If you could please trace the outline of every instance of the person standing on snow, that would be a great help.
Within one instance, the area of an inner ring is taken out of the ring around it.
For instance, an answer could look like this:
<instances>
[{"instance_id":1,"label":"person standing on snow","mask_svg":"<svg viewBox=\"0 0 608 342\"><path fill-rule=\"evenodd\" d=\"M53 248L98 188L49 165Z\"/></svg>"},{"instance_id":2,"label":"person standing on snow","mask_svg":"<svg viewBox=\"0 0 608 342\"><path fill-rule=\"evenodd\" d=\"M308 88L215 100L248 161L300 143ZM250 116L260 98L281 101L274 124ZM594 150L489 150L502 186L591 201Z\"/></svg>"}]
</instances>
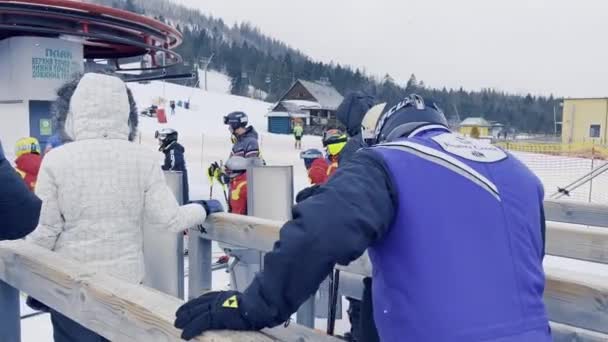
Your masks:
<instances>
[{"instance_id":1,"label":"person standing on snow","mask_svg":"<svg viewBox=\"0 0 608 342\"><path fill-rule=\"evenodd\" d=\"M175 115L176 111L175 112L176 108L176 104L174 100L171 100L170 103L171 115Z\"/></svg>"},{"instance_id":2,"label":"person standing on snow","mask_svg":"<svg viewBox=\"0 0 608 342\"><path fill-rule=\"evenodd\" d=\"M173 171L182 173L182 183L183 203L189 203L189 190L188 173L185 160L185 149L182 145L178 143L178 133L176 130L169 128L164 128L154 133L159 142L159 151L165 155L164 162L161 168L165 171Z\"/></svg>"},{"instance_id":3,"label":"person standing on snow","mask_svg":"<svg viewBox=\"0 0 608 342\"><path fill-rule=\"evenodd\" d=\"M42 161L40 144L36 138L30 137L22 138L17 141L15 147L15 154L16 158L15 163L17 172L21 175L26 184L31 191L34 191L39 171Z\"/></svg>"},{"instance_id":4,"label":"person standing on snow","mask_svg":"<svg viewBox=\"0 0 608 342\"><path fill-rule=\"evenodd\" d=\"M224 117L224 124L227 125L232 136L233 146L229 157L237 156L247 158L260 158L260 155L258 139L258 134L252 126L248 126L248 116L243 112L232 112ZM215 179L221 183L221 177L223 177L224 171L218 162L213 162L208 169L208 174L212 182Z\"/></svg>"},{"instance_id":5,"label":"person standing on snow","mask_svg":"<svg viewBox=\"0 0 608 342\"><path fill-rule=\"evenodd\" d=\"M304 129L301 123L297 123L293 128L293 132L295 140L295 149L302 149L302 140L304 133Z\"/></svg>"},{"instance_id":6,"label":"person standing on snow","mask_svg":"<svg viewBox=\"0 0 608 342\"><path fill-rule=\"evenodd\" d=\"M327 153L327 158L329 162L329 165L327 169L327 176L330 177L337 171L339 164L339 158L340 154L346 145L348 140L348 136L338 129L331 129L324 132L322 140L323 145L326 149Z\"/></svg>"},{"instance_id":7,"label":"person standing on snow","mask_svg":"<svg viewBox=\"0 0 608 342\"><path fill-rule=\"evenodd\" d=\"M5 240L15 240L23 238L34 230L37 226L41 206L41 202L28 188L16 171L5 157L1 142L0 145L0 189L0 220L2 224L0 227L0 241Z\"/></svg>"},{"instance_id":8,"label":"person standing on snow","mask_svg":"<svg viewBox=\"0 0 608 342\"><path fill-rule=\"evenodd\" d=\"M88 73L60 87L58 91L59 97L54 106L63 119L62 133L73 142L55 149L44 158L39 175L36 193L43 202L38 226L34 232L27 237L28 241L78 262L92 272L102 272L134 284L140 284L144 278L143 241L144 222L176 232L202 224L208 214L222 210L217 201L199 202L182 206L178 204L166 183L154 152L132 142L136 136L138 117L136 106L131 94L123 81L116 77L100 74ZM78 342L106 341L104 338L51 309L51 316L55 342ZM112 332L108 331L109 339L114 338Z\"/></svg>"},{"instance_id":9,"label":"person standing on snow","mask_svg":"<svg viewBox=\"0 0 608 342\"><path fill-rule=\"evenodd\" d=\"M293 218L282 227L280 239L273 250L265 255L263 271L244 292L225 291L208 293L183 305L176 313L175 327L183 330L182 338L188 339L208 330L224 329L241 330L257 330L282 324L315 292L321 282L337 264L346 265L362 255L368 249L373 268L373 312L381 341L451 341L550 342L552 338L543 299L545 280L543 271L544 239L543 187L539 179L521 162L504 150L450 132L444 115L436 106L415 95L411 95L381 116L376 129L376 146L358 151L321 189L318 194L294 207ZM335 203L340 203L342 215L336 214Z\"/></svg>"},{"instance_id":10,"label":"person standing on snow","mask_svg":"<svg viewBox=\"0 0 608 342\"><path fill-rule=\"evenodd\" d=\"M224 124L229 126L229 130L236 140L232 148L231 156L240 156L246 158L259 158L260 156L258 138L258 134L252 126L248 126L248 116L243 112L233 112L224 117Z\"/></svg>"},{"instance_id":11,"label":"person standing on snow","mask_svg":"<svg viewBox=\"0 0 608 342\"><path fill-rule=\"evenodd\" d=\"M320 150L316 149L310 149L302 152L300 156L304 161L305 167L307 171L309 180L312 185L321 185L327 182L328 177L327 174L328 163L323 154Z\"/></svg>"}]
</instances>

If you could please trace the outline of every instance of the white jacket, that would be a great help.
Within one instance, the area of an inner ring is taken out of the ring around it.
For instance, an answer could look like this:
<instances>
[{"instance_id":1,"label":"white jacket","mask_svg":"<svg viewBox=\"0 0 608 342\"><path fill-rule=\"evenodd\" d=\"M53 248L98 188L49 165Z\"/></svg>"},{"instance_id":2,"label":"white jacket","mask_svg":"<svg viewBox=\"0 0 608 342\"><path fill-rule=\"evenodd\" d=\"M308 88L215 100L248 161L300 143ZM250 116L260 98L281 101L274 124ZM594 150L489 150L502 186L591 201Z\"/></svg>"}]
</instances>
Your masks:
<instances>
[{"instance_id":1,"label":"white jacket","mask_svg":"<svg viewBox=\"0 0 608 342\"><path fill-rule=\"evenodd\" d=\"M206 215L204 209L196 204L179 206L173 194L166 184L155 153L128 141L129 129L128 121L129 107L125 84L117 78L98 74L86 74L80 82L72 97L65 127L66 134L74 141L53 150L44 158L38 179L36 193L43 202L39 224L36 230L28 236L28 240L82 263L92 271L101 271L134 283L140 283L144 277L143 238L144 221L154 227L163 226L170 231L177 232L203 223Z\"/></svg>"}]
</instances>

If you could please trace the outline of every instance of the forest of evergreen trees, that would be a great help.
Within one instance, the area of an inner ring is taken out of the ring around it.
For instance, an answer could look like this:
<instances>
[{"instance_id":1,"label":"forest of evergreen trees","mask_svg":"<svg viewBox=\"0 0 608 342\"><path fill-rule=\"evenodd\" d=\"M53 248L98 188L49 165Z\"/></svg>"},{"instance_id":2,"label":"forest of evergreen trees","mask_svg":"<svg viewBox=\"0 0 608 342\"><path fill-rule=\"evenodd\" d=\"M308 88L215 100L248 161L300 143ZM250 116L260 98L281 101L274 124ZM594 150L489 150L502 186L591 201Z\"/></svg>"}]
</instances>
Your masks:
<instances>
[{"instance_id":1,"label":"forest of evergreen trees","mask_svg":"<svg viewBox=\"0 0 608 342\"><path fill-rule=\"evenodd\" d=\"M268 92L267 101L275 101L287 90L294 80L299 78L312 81L327 80L343 94L359 89L375 96L379 102L396 103L407 94L415 92L426 98L431 98L442 108L450 120L455 122L471 116L481 116L487 120L500 122L510 129L522 132L537 133L554 133L554 110L561 116L558 99L534 95L520 96L490 89L479 91L469 91L462 89L431 89L413 75L406 84L400 84L387 74L381 79L373 77L358 69L336 63L317 62L283 43L263 35L258 29L246 23L229 27L221 20L204 15L200 11L186 8L165 0L89 0L99 3L106 4L158 18L176 27L183 33L184 42L177 50L189 65L195 65L203 59L213 56L210 67L228 74L232 79L232 94L243 95L248 93L248 85Z\"/></svg>"}]
</instances>

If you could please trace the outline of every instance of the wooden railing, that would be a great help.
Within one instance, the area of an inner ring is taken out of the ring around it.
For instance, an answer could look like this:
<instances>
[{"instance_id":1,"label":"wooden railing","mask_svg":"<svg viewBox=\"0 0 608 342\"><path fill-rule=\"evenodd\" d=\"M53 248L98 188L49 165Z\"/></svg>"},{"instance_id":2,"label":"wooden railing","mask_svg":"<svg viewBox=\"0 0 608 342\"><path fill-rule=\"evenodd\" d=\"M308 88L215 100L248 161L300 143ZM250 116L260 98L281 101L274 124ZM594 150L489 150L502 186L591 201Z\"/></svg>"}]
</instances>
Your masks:
<instances>
[{"instance_id":1,"label":"wooden railing","mask_svg":"<svg viewBox=\"0 0 608 342\"><path fill-rule=\"evenodd\" d=\"M608 206L590 205L574 203L547 201L545 207L547 221L547 256L545 264L546 280L545 301L552 323L554 341L608 341L608 264L608 211ZM235 244L264 251L270 251L274 243L279 237L279 231L284 222L227 214L217 214L210 217L204 230L194 234L205 240L212 240ZM371 266L368 256L364 256L347 266L337 266L344 272L364 276L371 276ZM596 226L592 227L575 226L571 224ZM191 277L191 281L196 281L200 276ZM196 282L189 285L196 287Z\"/></svg>"},{"instance_id":2,"label":"wooden railing","mask_svg":"<svg viewBox=\"0 0 608 342\"><path fill-rule=\"evenodd\" d=\"M113 341L179 341L179 331L172 327L175 311L183 301L145 287L129 284L103 274L92 273L81 266L56 254L22 242L0 243L0 280L39 299L58 311ZM608 211L608 207L561 202L546 202L545 207L547 219L547 257L545 267L547 281L545 299L551 321L555 341L608 341L608 253ZM278 238L283 222L229 214L216 214L209 217L203 230L191 231L190 245L189 298L195 297L211 289L211 240L243 246L264 252L270 251ZM281 327L257 332L209 332L196 340L204 341L337 341L335 339L292 323L288 328ZM369 259L365 256L347 266L338 266L347 276L368 276L372 273ZM2 329L4 318L9 317L14 308L2 308L0 315L0 336L11 342L19 340ZM575 226L571 224L590 225L595 227Z\"/></svg>"},{"instance_id":3,"label":"wooden railing","mask_svg":"<svg viewBox=\"0 0 608 342\"><path fill-rule=\"evenodd\" d=\"M31 295L49 306L108 339L115 342L126 341L181 341L179 331L173 327L176 311L183 301L147 287L131 284L104 274L94 273L75 262L62 257L60 255L23 241L0 243L0 280L6 282L0 288L1 296L5 298L12 293L6 284ZM209 332L194 340L219 342L236 341L262 342L267 341L337 341L336 339L292 323L287 328L279 327L258 332L243 332L221 331ZM20 340L19 324L10 324L11 319L18 318L19 307L18 292L12 290L14 306L3 304L0 311L0 341L11 342Z\"/></svg>"}]
</instances>

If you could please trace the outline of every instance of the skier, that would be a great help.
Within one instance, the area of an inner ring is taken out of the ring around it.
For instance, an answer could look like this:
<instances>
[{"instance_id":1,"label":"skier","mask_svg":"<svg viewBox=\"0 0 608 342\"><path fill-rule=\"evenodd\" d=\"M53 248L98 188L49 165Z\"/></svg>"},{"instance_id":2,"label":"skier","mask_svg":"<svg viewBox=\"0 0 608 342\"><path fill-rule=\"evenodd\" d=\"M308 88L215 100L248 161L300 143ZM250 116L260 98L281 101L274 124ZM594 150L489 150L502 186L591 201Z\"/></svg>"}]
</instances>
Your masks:
<instances>
[{"instance_id":1,"label":"skier","mask_svg":"<svg viewBox=\"0 0 608 342\"><path fill-rule=\"evenodd\" d=\"M24 237L35 229L38 221L41 206L41 202L27 187L5 157L1 143L0 144L0 189L0 217L2 220L0 227L0 240L13 240L20 239Z\"/></svg>"},{"instance_id":2,"label":"skier","mask_svg":"<svg viewBox=\"0 0 608 342\"><path fill-rule=\"evenodd\" d=\"M40 144L36 138L30 137L22 138L17 141L15 147L15 154L16 158L15 163L17 171L21 176L30 190L34 192L39 171L42 161Z\"/></svg>"},{"instance_id":3,"label":"skier","mask_svg":"<svg viewBox=\"0 0 608 342\"><path fill-rule=\"evenodd\" d=\"M172 100L170 101L171 115L175 115L176 104L174 100Z\"/></svg>"},{"instance_id":4,"label":"skier","mask_svg":"<svg viewBox=\"0 0 608 342\"><path fill-rule=\"evenodd\" d=\"M523 164L504 150L449 132L444 114L433 104L413 94L383 114L377 125L375 140L380 145L359 151L342 166L315 197L294 207L294 219L284 225L274 250L265 255L263 271L243 293L232 291L211 292L189 302L177 310L175 326L183 330L182 338L189 339L204 331L217 329L256 330L282 324L314 293L323 279L337 264L346 265L360 256L369 248L374 280L372 290L374 317L382 341L459 341L550 342L551 335L543 298L545 278L543 272L544 238L543 189L539 179ZM340 203L342 209L337 213L334 203Z\"/></svg>"},{"instance_id":5,"label":"skier","mask_svg":"<svg viewBox=\"0 0 608 342\"><path fill-rule=\"evenodd\" d=\"M225 178L223 178L223 183L229 184L229 203L230 213L242 215L247 215L247 177L246 172L248 167L252 164L250 159L243 158L243 157L234 156L229 158L225 165Z\"/></svg>"},{"instance_id":6,"label":"skier","mask_svg":"<svg viewBox=\"0 0 608 342\"><path fill-rule=\"evenodd\" d=\"M310 149L302 152L300 156L304 161L305 166L308 173L309 180L312 185L320 185L326 183L327 179L327 172L328 164L323 154L320 150L314 149Z\"/></svg>"},{"instance_id":7,"label":"skier","mask_svg":"<svg viewBox=\"0 0 608 342\"><path fill-rule=\"evenodd\" d=\"M346 145L348 139L347 135L338 129L330 129L325 131L322 139L323 145L326 149L329 165L327 169L327 176L330 177L336 172L338 167L339 159L340 154Z\"/></svg>"},{"instance_id":8,"label":"skier","mask_svg":"<svg viewBox=\"0 0 608 342\"><path fill-rule=\"evenodd\" d=\"M232 112L224 117L224 124L229 126L229 129L235 140L234 144L232 148L231 156L239 156L247 158L256 157L260 157L260 154L258 140L258 134L252 126L248 126L248 116L243 112Z\"/></svg>"},{"instance_id":9,"label":"skier","mask_svg":"<svg viewBox=\"0 0 608 342\"><path fill-rule=\"evenodd\" d=\"M232 156L227 161L221 177L222 183L229 184L229 212L234 214L243 215L248 215L247 188L247 169L252 166L258 166L263 164L259 158L246 158L238 156ZM250 281L260 269L260 256L259 251L232 245L220 243L220 247L225 251L226 256L220 258L217 263L224 263L232 259L233 261L229 267L230 273L230 287L234 290L244 290Z\"/></svg>"},{"instance_id":10,"label":"skier","mask_svg":"<svg viewBox=\"0 0 608 342\"><path fill-rule=\"evenodd\" d=\"M218 201L197 202L180 207L166 184L155 154L142 146L132 142L136 137L138 113L132 95L122 80L113 76L92 73L88 73L60 87L56 107L64 125L61 130L72 142L57 149L45 156L39 175L36 193L43 202L38 227L26 239L31 242L78 262L93 273L105 273L133 284L140 284L144 278L143 237L144 222L176 232L202 224L208 214L222 210ZM105 341L105 339L58 312L50 310L55 342L73 342Z\"/></svg>"},{"instance_id":11,"label":"skier","mask_svg":"<svg viewBox=\"0 0 608 342\"><path fill-rule=\"evenodd\" d=\"M182 145L178 143L178 133L176 130L169 128L164 128L154 133L159 142L159 151L163 152L165 158L162 166L162 170L167 171L174 171L182 173L182 183L183 203L189 203L189 189L188 174L184 155L185 149Z\"/></svg>"},{"instance_id":12,"label":"skier","mask_svg":"<svg viewBox=\"0 0 608 342\"><path fill-rule=\"evenodd\" d=\"M303 137L304 131L304 129L300 123L298 123L294 126L293 131L293 132L295 140L295 149L302 149L302 144L301 142Z\"/></svg>"},{"instance_id":13,"label":"skier","mask_svg":"<svg viewBox=\"0 0 608 342\"><path fill-rule=\"evenodd\" d=\"M248 116L243 112L232 112L224 117L224 124L228 126L231 134L233 145L230 155L230 157L237 156L248 158L260 158L260 154L258 140L258 134L252 126L248 126ZM208 169L208 174L211 180L216 180L221 183L224 171L219 162L213 162Z\"/></svg>"}]
</instances>

